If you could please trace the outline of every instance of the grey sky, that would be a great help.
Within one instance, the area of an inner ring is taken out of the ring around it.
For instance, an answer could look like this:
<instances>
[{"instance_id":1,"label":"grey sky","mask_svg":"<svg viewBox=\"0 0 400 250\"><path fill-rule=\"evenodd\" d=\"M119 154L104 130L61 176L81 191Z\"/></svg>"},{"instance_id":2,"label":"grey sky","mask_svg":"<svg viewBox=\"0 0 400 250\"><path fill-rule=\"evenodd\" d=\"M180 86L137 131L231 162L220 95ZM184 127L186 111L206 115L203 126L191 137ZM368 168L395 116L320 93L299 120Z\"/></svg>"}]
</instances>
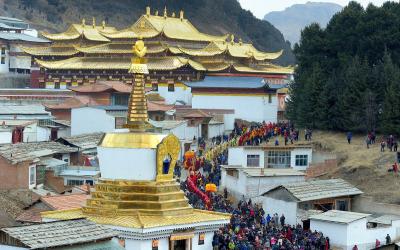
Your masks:
<instances>
[{"instance_id":1,"label":"grey sky","mask_svg":"<svg viewBox=\"0 0 400 250\"><path fill-rule=\"evenodd\" d=\"M265 14L266 14L272 11L277 11L285 9L285 8L297 3L305 3L311 0L238 0L243 8L251 11L255 16L259 18L263 18ZM356 0L364 6L366 6L370 3L380 6L386 0ZM316 2L334 2L343 6L350 2L349 0L313 0Z\"/></svg>"}]
</instances>

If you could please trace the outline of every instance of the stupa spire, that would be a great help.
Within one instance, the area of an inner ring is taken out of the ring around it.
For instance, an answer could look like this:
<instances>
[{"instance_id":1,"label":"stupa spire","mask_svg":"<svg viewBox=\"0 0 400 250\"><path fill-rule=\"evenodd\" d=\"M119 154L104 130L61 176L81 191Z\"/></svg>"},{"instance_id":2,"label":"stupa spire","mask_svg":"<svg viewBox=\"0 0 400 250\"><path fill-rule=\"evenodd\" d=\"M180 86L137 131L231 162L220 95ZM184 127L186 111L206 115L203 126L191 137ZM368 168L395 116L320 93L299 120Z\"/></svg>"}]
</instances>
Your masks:
<instances>
[{"instance_id":1,"label":"stupa spire","mask_svg":"<svg viewBox=\"0 0 400 250\"><path fill-rule=\"evenodd\" d=\"M154 130L154 127L148 122L147 103L145 92L145 74L149 74L145 58L144 57L147 51L147 49L144 44L143 40L139 39L132 48L134 55L131 60L131 66L128 72L134 74L134 80L129 100L128 106L127 123L125 127L130 129L131 132L144 132Z\"/></svg>"}]
</instances>

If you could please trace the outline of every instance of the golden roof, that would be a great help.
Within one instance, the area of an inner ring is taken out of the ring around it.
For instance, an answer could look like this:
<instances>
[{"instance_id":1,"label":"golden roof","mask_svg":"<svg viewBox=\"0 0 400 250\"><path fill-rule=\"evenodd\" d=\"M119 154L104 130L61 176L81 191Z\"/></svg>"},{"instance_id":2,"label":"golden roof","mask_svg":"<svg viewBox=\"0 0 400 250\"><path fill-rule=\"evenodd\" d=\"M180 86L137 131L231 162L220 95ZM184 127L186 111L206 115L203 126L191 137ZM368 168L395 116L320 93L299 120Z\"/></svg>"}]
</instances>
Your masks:
<instances>
[{"instance_id":1,"label":"golden roof","mask_svg":"<svg viewBox=\"0 0 400 250\"><path fill-rule=\"evenodd\" d=\"M41 212L42 218L57 220L66 220L82 218L86 218L89 220L99 224L117 226L129 228L151 228L176 225L183 225L208 222L220 222L223 224L228 224L231 216L232 215L228 214L194 209L192 214L173 216L154 216L142 215L139 213L135 213L131 215L115 216L89 215L85 215L81 209L72 209L70 210Z\"/></svg>"},{"instance_id":2,"label":"golden roof","mask_svg":"<svg viewBox=\"0 0 400 250\"><path fill-rule=\"evenodd\" d=\"M21 48L25 53L36 56L72 56L78 53L80 51L76 50L73 46L63 46L65 47L59 46L52 46L48 47L29 47L31 48L25 47L21 47Z\"/></svg>"},{"instance_id":3,"label":"golden roof","mask_svg":"<svg viewBox=\"0 0 400 250\"><path fill-rule=\"evenodd\" d=\"M138 21L130 27L126 29L118 31L111 32L105 31L100 32L106 37L115 39L119 38L122 39L145 38L151 38L159 35L163 35L169 38L174 39L197 41L203 41L207 42L214 41L225 41L228 35L219 36L209 35L201 32L194 27L188 19L178 17L158 16L147 14L141 16Z\"/></svg>"},{"instance_id":4,"label":"golden roof","mask_svg":"<svg viewBox=\"0 0 400 250\"><path fill-rule=\"evenodd\" d=\"M270 64L262 66L252 67L241 64L236 63L222 62L203 62L202 64L208 72L217 72L225 70L231 67L235 70L239 72L257 73L261 73L266 74L264 73L279 74L293 74L294 70L293 66L284 67L272 64Z\"/></svg>"},{"instance_id":5,"label":"golden roof","mask_svg":"<svg viewBox=\"0 0 400 250\"><path fill-rule=\"evenodd\" d=\"M131 59L122 57L113 58L101 57L75 57L67 59L56 61L48 61L36 59L37 63L44 68L60 70L69 70L67 69L76 70L129 70L131 66ZM169 57L151 57L146 60L148 60L147 65L149 70L159 70L157 71L174 70L180 68L184 66L189 65L195 69L200 71L204 71L206 69L200 64L195 62L190 59L185 58L176 56L171 56Z\"/></svg>"},{"instance_id":6,"label":"golden roof","mask_svg":"<svg viewBox=\"0 0 400 250\"><path fill-rule=\"evenodd\" d=\"M270 52L262 52L258 50L251 44L247 43L242 43L216 42L212 42L202 49L191 49L183 48L179 46L175 48L169 48L172 54L187 54L187 55L204 57L209 56L213 56L223 54L228 54L236 58L253 58L258 61L267 60L273 60L278 58L283 54L283 50L276 52L268 53Z\"/></svg>"},{"instance_id":7,"label":"golden roof","mask_svg":"<svg viewBox=\"0 0 400 250\"><path fill-rule=\"evenodd\" d=\"M115 32L116 28L108 26L99 26L87 25L83 23L81 24L72 24L65 32L57 34L51 34L46 32L42 32L42 35L46 38L50 40L56 41L63 40L73 40L78 38L82 36L91 41L109 42L110 40L104 36L103 36L101 32Z\"/></svg>"},{"instance_id":8,"label":"golden roof","mask_svg":"<svg viewBox=\"0 0 400 250\"><path fill-rule=\"evenodd\" d=\"M132 49L133 43L121 43L111 42L113 43L109 43L98 45L87 47L78 47L77 45L76 50L77 50L84 53L91 54L132 54ZM157 44L146 44L147 48L147 54L155 54L163 52L167 50L167 48L160 43L155 43Z\"/></svg>"}]
</instances>

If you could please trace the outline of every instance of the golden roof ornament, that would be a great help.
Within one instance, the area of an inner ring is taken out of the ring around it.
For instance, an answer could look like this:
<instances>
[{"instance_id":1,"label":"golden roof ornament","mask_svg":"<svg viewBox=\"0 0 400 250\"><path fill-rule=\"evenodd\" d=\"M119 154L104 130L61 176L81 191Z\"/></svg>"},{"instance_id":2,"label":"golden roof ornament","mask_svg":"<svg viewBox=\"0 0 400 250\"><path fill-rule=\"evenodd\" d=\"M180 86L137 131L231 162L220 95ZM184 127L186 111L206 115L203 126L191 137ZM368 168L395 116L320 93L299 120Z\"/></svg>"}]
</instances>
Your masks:
<instances>
[{"instance_id":1,"label":"golden roof ornament","mask_svg":"<svg viewBox=\"0 0 400 250\"><path fill-rule=\"evenodd\" d=\"M85 28L85 19L83 18L81 23L83 28L84 26Z\"/></svg>"},{"instance_id":2,"label":"golden roof ornament","mask_svg":"<svg viewBox=\"0 0 400 250\"><path fill-rule=\"evenodd\" d=\"M102 29L104 30L106 26L106 23L104 19L102 22Z\"/></svg>"},{"instance_id":3,"label":"golden roof ornament","mask_svg":"<svg viewBox=\"0 0 400 250\"><path fill-rule=\"evenodd\" d=\"M159 15L159 11L157 9L155 12L155 16L158 16Z\"/></svg>"},{"instance_id":4,"label":"golden roof ornament","mask_svg":"<svg viewBox=\"0 0 400 250\"><path fill-rule=\"evenodd\" d=\"M165 5L164 12L164 18L167 18L167 9Z\"/></svg>"},{"instance_id":5,"label":"golden roof ornament","mask_svg":"<svg viewBox=\"0 0 400 250\"><path fill-rule=\"evenodd\" d=\"M96 26L96 21L95 17L92 17L92 25L94 29Z\"/></svg>"},{"instance_id":6,"label":"golden roof ornament","mask_svg":"<svg viewBox=\"0 0 400 250\"><path fill-rule=\"evenodd\" d=\"M177 17L176 16L175 12L173 12L171 16L173 18Z\"/></svg>"},{"instance_id":7,"label":"golden roof ornament","mask_svg":"<svg viewBox=\"0 0 400 250\"><path fill-rule=\"evenodd\" d=\"M146 16L148 16L149 17L151 13L150 12L150 8L148 5L146 8Z\"/></svg>"},{"instance_id":8,"label":"golden roof ornament","mask_svg":"<svg viewBox=\"0 0 400 250\"><path fill-rule=\"evenodd\" d=\"M234 44L234 35L232 33L230 37L231 41L230 40L231 44Z\"/></svg>"},{"instance_id":9,"label":"golden roof ornament","mask_svg":"<svg viewBox=\"0 0 400 250\"><path fill-rule=\"evenodd\" d=\"M180 20L182 21L184 18L184 11L182 10L180 10Z\"/></svg>"},{"instance_id":10,"label":"golden roof ornament","mask_svg":"<svg viewBox=\"0 0 400 250\"><path fill-rule=\"evenodd\" d=\"M239 45L241 46L243 43L241 38L239 38Z\"/></svg>"}]
</instances>

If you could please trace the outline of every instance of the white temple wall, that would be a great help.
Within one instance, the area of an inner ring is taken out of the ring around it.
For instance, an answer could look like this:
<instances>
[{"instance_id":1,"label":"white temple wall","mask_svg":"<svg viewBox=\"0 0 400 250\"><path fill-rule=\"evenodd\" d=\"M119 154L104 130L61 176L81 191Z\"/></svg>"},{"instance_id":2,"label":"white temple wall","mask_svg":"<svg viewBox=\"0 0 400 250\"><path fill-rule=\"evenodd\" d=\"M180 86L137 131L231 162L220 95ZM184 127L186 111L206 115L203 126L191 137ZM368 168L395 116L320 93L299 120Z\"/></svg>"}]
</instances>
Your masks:
<instances>
[{"instance_id":1,"label":"white temple wall","mask_svg":"<svg viewBox=\"0 0 400 250\"><path fill-rule=\"evenodd\" d=\"M330 245L338 247L343 249L349 249L347 246L347 224L334 223L332 222L315 220L311 219L310 222L310 228L313 232L314 230L321 231L322 231L325 237L328 236L330 240ZM353 247L352 245L350 249L351 249Z\"/></svg>"},{"instance_id":2,"label":"white temple wall","mask_svg":"<svg viewBox=\"0 0 400 250\"><path fill-rule=\"evenodd\" d=\"M121 179L142 181L146 180L150 181L155 180L156 176L156 168L153 166L156 161L156 149L118 148L108 148L99 146L97 147L100 169L102 178L113 179Z\"/></svg>"},{"instance_id":3,"label":"white temple wall","mask_svg":"<svg viewBox=\"0 0 400 250\"><path fill-rule=\"evenodd\" d=\"M270 214L271 218L276 212L280 217L283 213L285 217L285 222L286 224L295 225L301 221L297 221L297 203L292 201L287 201L274 199L270 197L265 197L264 196L262 205L264 210L266 214Z\"/></svg>"},{"instance_id":4,"label":"white temple wall","mask_svg":"<svg viewBox=\"0 0 400 250\"><path fill-rule=\"evenodd\" d=\"M242 119L247 121L260 122L277 122L277 100L276 96L272 95L271 98L271 103L269 103L269 97L265 96L249 95L250 96L242 95L202 95L197 93L192 96L192 108L209 109L233 109L235 113L233 117L236 119Z\"/></svg>"},{"instance_id":5,"label":"white temple wall","mask_svg":"<svg viewBox=\"0 0 400 250\"><path fill-rule=\"evenodd\" d=\"M202 233L195 233L194 237L191 242L192 244L192 250L206 250L213 249L212 245L212 241L214 233L212 232L207 232L209 233L205 233L204 242L204 244L203 245L199 245L199 235Z\"/></svg>"},{"instance_id":6,"label":"white temple wall","mask_svg":"<svg viewBox=\"0 0 400 250\"><path fill-rule=\"evenodd\" d=\"M125 242L125 249L130 250L147 250L152 249L152 240L140 240L126 239ZM169 239L167 238L162 238L158 240L158 250L169 250Z\"/></svg>"},{"instance_id":7,"label":"white temple wall","mask_svg":"<svg viewBox=\"0 0 400 250\"><path fill-rule=\"evenodd\" d=\"M105 110L98 109L89 107L84 107L80 108L75 108L71 110L71 136L89 133L102 132L111 132L115 130L115 118L107 114Z\"/></svg>"},{"instance_id":8,"label":"white temple wall","mask_svg":"<svg viewBox=\"0 0 400 250\"><path fill-rule=\"evenodd\" d=\"M190 105L191 103L191 88L187 87L182 84L175 84L175 86L174 91L168 91L168 85L166 84L159 84L158 87L158 91L153 91L151 92L157 93L164 98L166 103L169 104L174 104L178 101L183 101L185 104Z\"/></svg>"}]
</instances>

